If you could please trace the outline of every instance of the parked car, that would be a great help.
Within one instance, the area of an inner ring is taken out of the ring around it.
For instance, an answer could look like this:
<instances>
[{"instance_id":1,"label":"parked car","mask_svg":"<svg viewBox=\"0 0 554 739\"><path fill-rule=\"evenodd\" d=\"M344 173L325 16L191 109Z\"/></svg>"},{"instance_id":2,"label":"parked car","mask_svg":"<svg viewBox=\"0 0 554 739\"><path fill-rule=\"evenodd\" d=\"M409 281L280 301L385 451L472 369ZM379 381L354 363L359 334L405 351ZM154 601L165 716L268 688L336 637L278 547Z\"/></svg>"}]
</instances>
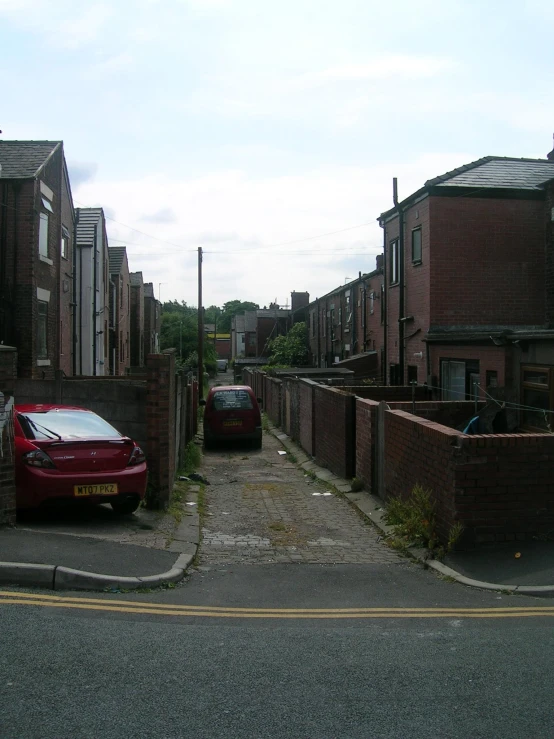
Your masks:
<instances>
[{"instance_id":1,"label":"parked car","mask_svg":"<svg viewBox=\"0 0 554 739\"><path fill-rule=\"evenodd\" d=\"M217 370L223 372L227 372L228 362L226 359L218 359L217 361L216 359L217 366Z\"/></svg>"},{"instance_id":2,"label":"parked car","mask_svg":"<svg viewBox=\"0 0 554 739\"><path fill-rule=\"evenodd\" d=\"M137 509L146 492L147 468L144 452L133 440L121 434L101 417L89 410L72 406L30 404L15 406L15 460L16 499L18 508L33 508L49 503L69 501L92 504L109 502L116 513L128 515Z\"/></svg>"},{"instance_id":3,"label":"parked car","mask_svg":"<svg viewBox=\"0 0 554 739\"><path fill-rule=\"evenodd\" d=\"M205 406L204 413L204 445L206 449L212 448L216 442L235 440L250 440L255 448L262 448L262 435L261 414L258 400L250 387L238 385L212 387L205 400L200 400L200 404Z\"/></svg>"}]
</instances>

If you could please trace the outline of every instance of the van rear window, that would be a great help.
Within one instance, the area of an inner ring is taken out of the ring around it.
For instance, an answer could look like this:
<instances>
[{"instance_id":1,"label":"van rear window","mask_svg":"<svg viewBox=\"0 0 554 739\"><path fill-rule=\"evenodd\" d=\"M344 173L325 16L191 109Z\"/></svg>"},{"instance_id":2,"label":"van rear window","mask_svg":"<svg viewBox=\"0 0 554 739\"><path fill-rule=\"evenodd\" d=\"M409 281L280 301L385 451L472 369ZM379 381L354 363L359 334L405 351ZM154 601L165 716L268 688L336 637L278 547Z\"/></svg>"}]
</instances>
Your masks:
<instances>
[{"instance_id":1,"label":"van rear window","mask_svg":"<svg viewBox=\"0 0 554 739\"><path fill-rule=\"evenodd\" d=\"M214 393L213 400L213 406L215 410L225 410L236 409L247 410L253 408L252 400L247 391L241 390L226 390Z\"/></svg>"}]
</instances>

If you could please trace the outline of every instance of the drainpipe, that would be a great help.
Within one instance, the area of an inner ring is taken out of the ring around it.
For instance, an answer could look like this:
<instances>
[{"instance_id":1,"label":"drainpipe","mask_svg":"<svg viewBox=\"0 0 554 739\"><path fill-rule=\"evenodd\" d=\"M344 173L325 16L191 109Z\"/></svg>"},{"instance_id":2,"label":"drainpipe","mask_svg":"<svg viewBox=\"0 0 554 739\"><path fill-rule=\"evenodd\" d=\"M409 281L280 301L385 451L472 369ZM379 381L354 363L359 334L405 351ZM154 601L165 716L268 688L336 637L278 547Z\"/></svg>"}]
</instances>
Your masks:
<instances>
[{"instance_id":1,"label":"drainpipe","mask_svg":"<svg viewBox=\"0 0 554 739\"><path fill-rule=\"evenodd\" d=\"M97 222L94 227L93 248L93 307L92 327L93 355L92 360L93 364L92 373L95 377L97 374L97 367L96 363L97 355L97 343L98 339L97 324L97 278L98 256L97 247L98 225Z\"/></svg>"},{"instance_id":2,"label":"drainpipe","mask_svg":"<svg viewBox=\"0 0 554 739\"><path fill-rule=\"evenodd\" d=\"M317 327L316 349L317 357L317 367L320 368L321 366L320 341L321 332L320 319L320 315L319 298L316 298L316 305Z\"/></svg>"},{"instance_id":3,"label":"drainpipe","mask_svg":"<svg viewBox=\"0 0 554 739\"><path fill-rule=\"evenodd\" d=\"M2 188L2 215L1 222L2 226L0 234L0 288L4 297L7 293L6 260L7 252L7 233L8 229L7 214L8 188L8 183L4 182ZM7 312L7 302L3 296L1 307L0 339L9 344L7 332L8 321L6 316Z\"/></svg>"},{"instance_id":4,"label":"drainpipe","mask_svg":"<svg viewBox=\"0 0 554 739\"><path fill-rule=\"evenodd\" d=\"M387 304L388 292L387 267L389 255L387 251L386 225L383 220L379 223L383 229L383 281L384 289L382 293L383 307L383 356L382 379L384 386L388 385L388 325Z\"/></svg>"},{"instance_id":5,"label":"drainpipe","mask_svg":"<svg viewBox=\"0 0 554 739\"><path fill-rule=\"evenodd\" d=\"M72 288L73 296L72 308L73 318L73 335L72 339L73 343L73 362L72 360L74 377L77 373L77 342L78 338L77 313L77 255L78 251L77 242L77 226L79 218L79 210L76 208L75 215L75 220L73 229L72 250L72 266L73 284Z\"/></svg>"},{"instance_id":6,"label":"drainpipe","mask_svg":"<svg viewBox=\"0 0 554 739\"><path fill-rule=\"evenodd\" d=\"M397 182L397 178L393 178L393 202L396 208L398 215L399 226L398 239L399 243L398 256L399 284L399 313L398 322L399 366L400 384L404 386L405 378L405 337L404 324L405 302L404 235L403 211L399 204L398 197Z\"/></svg>"}]
</instances>

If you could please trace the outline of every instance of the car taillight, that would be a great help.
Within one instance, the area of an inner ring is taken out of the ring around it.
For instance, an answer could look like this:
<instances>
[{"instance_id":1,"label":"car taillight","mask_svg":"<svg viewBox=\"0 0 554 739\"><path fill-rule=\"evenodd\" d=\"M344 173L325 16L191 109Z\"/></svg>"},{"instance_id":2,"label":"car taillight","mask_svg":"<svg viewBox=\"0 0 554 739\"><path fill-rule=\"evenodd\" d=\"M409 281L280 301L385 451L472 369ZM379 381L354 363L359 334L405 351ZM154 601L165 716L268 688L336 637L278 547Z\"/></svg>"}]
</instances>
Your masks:
<instances>
[{"instance_id":1,"label":"car taillight","mask_svg":"<svg viewBox=\"0 0 554 739\"><path fill-rule=\"evenodd\" d=\"M139 446L135 446L131 454L129 459L128 466L133 466L145 462L146 458L143 451Z\"/></svg>"},{"instance_id":2,"label":"car taillight","mask_svg":"<svg viewBox=\"0 0 554 739\"><path fill-rule=\"evenodd\" d=\"M55 465L51 459L46 453L39 449L22 454L22 458L25 464L36 467L52 469L55 469Z\"/></svg>"}]
</instances>

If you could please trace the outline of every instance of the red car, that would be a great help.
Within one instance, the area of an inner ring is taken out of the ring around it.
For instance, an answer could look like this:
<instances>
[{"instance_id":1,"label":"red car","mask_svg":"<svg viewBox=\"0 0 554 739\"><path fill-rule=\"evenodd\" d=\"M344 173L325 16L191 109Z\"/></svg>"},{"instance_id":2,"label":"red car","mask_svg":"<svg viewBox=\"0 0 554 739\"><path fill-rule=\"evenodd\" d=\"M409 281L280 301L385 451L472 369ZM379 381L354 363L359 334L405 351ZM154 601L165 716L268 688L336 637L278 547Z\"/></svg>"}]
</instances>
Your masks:
<instances>
[{"instance_id":1,"label":"red car","mask_svg":"<svg viewBox=\"0 0 554 739\"><path fill-rule=\"evenodd\" d=\"M116 513L129 514L135 511L146 494L147 468L144 451L132 440L120 434L117 430L92 411L77 407L37 404L15 405L16 496L18 509L33 508L48 503L74 501L96 504L109 502Z\"/></svg>"},{"instance_id":2,"label":"red car","mask_svg":"<svg viewBox=\"0 0 554 739\"><path fill-rule=\"evenodd\" d=\"M258 400L249 386L232 385L230 386L217 386L210 389L206 400L200 400L200 404L205 406L204 413L204 445L206 449L212 448L217 441L248 440L258 449L262 447L262 434L261 415Z\"/></svg>"}]
</instances>

